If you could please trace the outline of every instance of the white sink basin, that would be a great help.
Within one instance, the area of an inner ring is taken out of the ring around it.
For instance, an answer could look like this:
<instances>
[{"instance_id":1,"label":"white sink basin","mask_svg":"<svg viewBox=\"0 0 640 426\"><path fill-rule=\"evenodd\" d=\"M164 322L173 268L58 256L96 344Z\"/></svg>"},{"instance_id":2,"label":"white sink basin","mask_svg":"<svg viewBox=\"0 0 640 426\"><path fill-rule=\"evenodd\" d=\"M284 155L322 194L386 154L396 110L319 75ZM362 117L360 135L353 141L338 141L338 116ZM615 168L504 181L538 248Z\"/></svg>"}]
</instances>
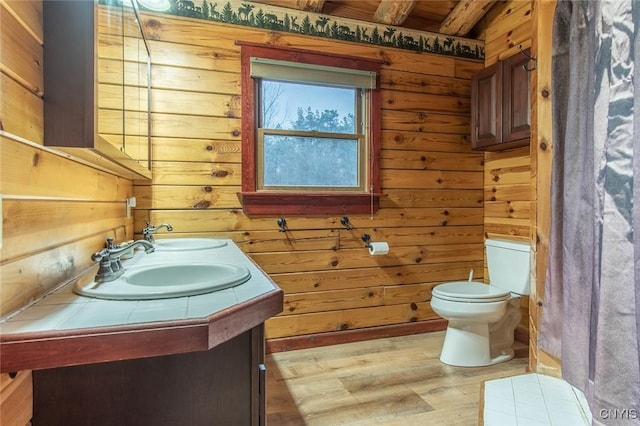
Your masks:
<instances>
[{"instance_id":1,"label":"white sink basin","mask_svg":"<svg viewBox=\"0 0 640 426\"><path fill-rule=\"evenodd\" d=\"M157 251L182 251L201 250L212 249L222 247L227 245L227 242L224 240L208 238L175 238L171 239L156 239L154 244Z\"/></svg>"},{"instance_id":2,"label":"white sink basin","mask_svg":"<svg viewBox=\"0 0 640 426\"><path fill-rule=\"evenodd\" d=\"M244 283L251 277L250 271L242 266L226 264L183 264L134 267L127 269L121 277L113 281L101 283L90 282L86 284L76 283L73 290L80 295L104 299L127 300L144 300L180 297L197 295L217 291Z\"/></svg>"}]
</instances>

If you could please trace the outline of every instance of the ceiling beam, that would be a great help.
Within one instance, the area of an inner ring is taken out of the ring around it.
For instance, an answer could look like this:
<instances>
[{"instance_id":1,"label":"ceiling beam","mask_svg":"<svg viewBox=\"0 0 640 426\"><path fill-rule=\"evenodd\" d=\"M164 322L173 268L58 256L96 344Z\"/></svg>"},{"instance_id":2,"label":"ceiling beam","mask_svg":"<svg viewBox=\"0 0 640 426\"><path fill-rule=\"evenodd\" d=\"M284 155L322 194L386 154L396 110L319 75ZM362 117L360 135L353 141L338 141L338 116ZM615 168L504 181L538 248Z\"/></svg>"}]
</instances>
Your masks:
<instances>
[{"instance_id":1,"label":"ceiling beam","mask_svg":"<svg viewBox=\"0 0 640 426\"><path fill-rule=\"evenodd\" d=\"M303 10L305 11L317 13L321 13L324 6L325 0L295 0L295 8L299 10Z\"/></svg>"},{"instance_id":2,"label":"ceiling beam","mask_svg":"<svg viewBox=\"0 0 640 426\"><path fill-rule=\"evenodd\" d=\"M400 25L404 22L411 12L415 5L417 0L381 0L375 13L373 19L376 22L391 25Z\"/></svg>"},{"instance_id":3,"label":"ceiling beam","mask_svg":"<svg viewBox=\"0 0 640 426\"><path fill-rule=\"evenodd\" d=\"M488 11L497 0L460 0L456 6L441 24L439 32L443 34L457 36L465 36L475 25Z\"/></svg>"}]
</instances>

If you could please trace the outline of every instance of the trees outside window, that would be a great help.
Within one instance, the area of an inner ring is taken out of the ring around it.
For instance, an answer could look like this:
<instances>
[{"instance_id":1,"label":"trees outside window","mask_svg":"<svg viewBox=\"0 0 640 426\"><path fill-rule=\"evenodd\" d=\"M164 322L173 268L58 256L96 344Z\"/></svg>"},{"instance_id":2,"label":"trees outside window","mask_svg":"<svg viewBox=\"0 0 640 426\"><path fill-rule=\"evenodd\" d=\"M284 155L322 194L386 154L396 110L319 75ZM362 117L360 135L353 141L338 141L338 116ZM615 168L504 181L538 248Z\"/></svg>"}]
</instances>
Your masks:
<instances>
[{"instance_id":1,"label":"trees outside window","mask_svg":"<svg viewBox=\"0 0 640 426\"><path fill-rule=\"evenodd\" d=\"M301 191L363 191L366 178L362 172L367 169L360 164L366 162L367 153L364 134L360 99L365 93L358 89L261 80L259 84L260 104L257 139L258 148L258 189L287 190L294 188ZM291 118L294 108L295 120ZM299 96L302 92L308 96Z\"/></svg>"}]
</instances>

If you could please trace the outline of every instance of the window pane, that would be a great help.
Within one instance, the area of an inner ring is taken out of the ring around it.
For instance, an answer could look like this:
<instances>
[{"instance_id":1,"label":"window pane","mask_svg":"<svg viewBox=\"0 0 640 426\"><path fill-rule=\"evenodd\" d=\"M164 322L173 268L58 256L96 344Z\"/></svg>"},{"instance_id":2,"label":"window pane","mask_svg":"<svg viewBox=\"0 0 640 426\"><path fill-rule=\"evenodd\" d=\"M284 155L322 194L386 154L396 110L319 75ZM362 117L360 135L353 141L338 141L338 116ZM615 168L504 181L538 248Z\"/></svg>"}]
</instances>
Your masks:
<instances>
[{"instance_id":1,"label":"window pane","mask_svg":"<svg viewBox=\"0 0 640 426\"><path fill-rule=\"evenodd\" d=\"M264 135L264 186L282 186L335 187L358 187L358 141L354 139L336 139L273 135Z\"/></svg>"},{"instance_id":2,"label":"window pane","mask_svg":"<svg viewBox=\"0 0 640 426\"><path fill-rule=\"evenodd\" d=\"M352 134L359 133L355 128L356 106L356 96L359 89L322 86L297 83L290 83L262 80L261 85L261 98L262 102L260 127L268 129L295 130L315 130L330 133L347 133Z\"/></svg>"}]
</instances>

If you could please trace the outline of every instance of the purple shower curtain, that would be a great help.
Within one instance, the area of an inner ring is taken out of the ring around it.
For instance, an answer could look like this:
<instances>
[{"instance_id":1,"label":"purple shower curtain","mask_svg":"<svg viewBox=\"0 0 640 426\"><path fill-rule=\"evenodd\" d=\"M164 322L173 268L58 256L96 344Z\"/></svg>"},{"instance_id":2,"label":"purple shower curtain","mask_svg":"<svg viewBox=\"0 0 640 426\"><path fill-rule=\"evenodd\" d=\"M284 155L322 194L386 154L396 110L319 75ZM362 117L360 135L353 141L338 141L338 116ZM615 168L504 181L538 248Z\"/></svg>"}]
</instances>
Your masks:
<instances>
[{"instance_id":1,"label":"purple shower curtain","mask_svg":"<svg viewBox=\"0 0 640 426\"><path fill-rule=\"evenodd\" d=\"M640 246L640 0L614 0L582 1L559 0L555 14L553 41L553 114L554 146L551 197L551 221L549 258L539 342L540 348L561 359L563 377L587 396L595 425L616 424L640 425Z\"/></svg>"}]
</instances>

